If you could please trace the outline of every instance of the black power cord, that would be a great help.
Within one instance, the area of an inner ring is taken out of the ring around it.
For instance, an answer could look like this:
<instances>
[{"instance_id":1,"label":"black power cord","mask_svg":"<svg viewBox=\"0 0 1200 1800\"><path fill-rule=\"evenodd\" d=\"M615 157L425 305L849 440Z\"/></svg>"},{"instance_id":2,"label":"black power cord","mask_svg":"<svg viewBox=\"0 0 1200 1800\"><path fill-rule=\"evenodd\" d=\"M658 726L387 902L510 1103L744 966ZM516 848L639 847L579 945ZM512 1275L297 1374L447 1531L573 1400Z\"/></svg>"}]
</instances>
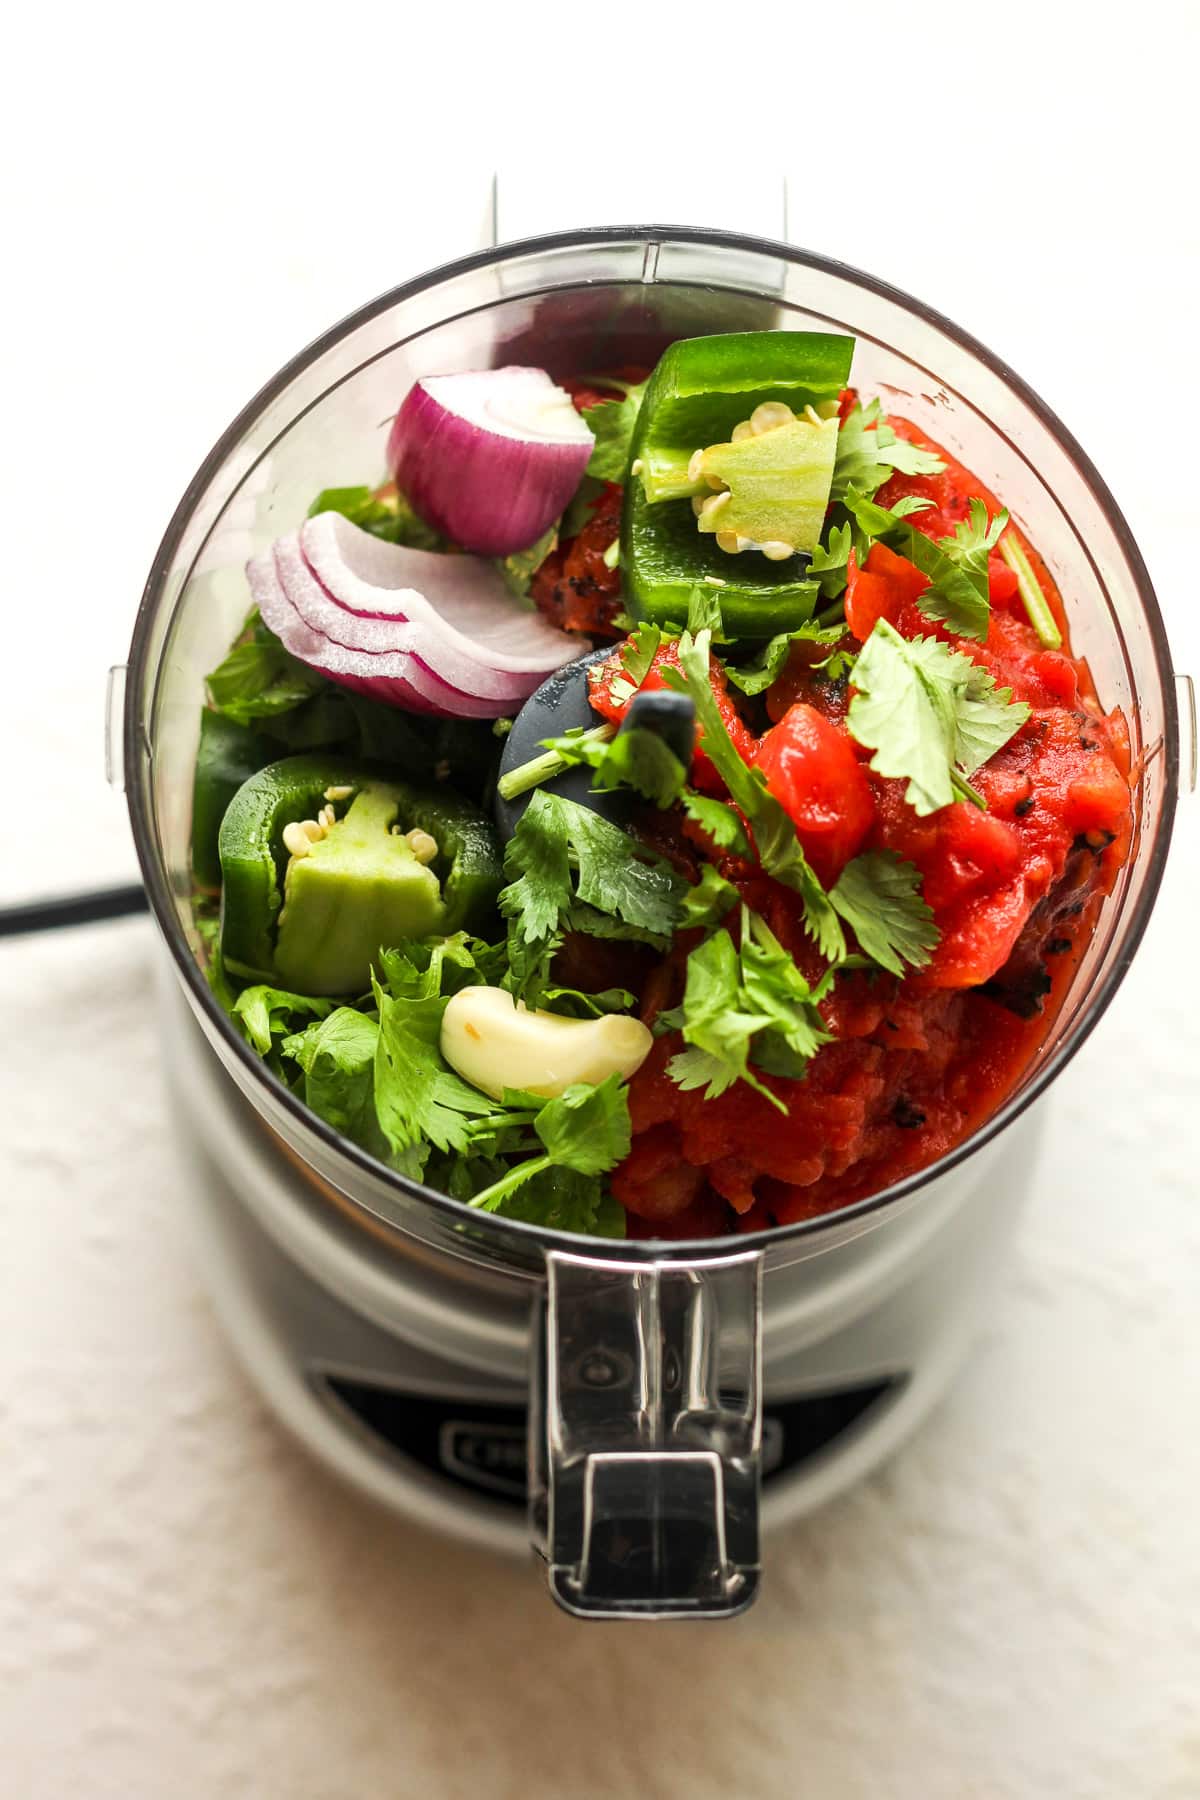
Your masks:
<instances>
[{"instance_id":1,"label":"black power cord","mask_svg":"<svg viewBox=\"0 0 1200 1800\"><path fill-rule=\"evenodd\" d=\"M148 902L142 885L129 885L0 907L0 937L5 937L71 927L134 915L147 910Z\"/></svg>"}]
</instances>

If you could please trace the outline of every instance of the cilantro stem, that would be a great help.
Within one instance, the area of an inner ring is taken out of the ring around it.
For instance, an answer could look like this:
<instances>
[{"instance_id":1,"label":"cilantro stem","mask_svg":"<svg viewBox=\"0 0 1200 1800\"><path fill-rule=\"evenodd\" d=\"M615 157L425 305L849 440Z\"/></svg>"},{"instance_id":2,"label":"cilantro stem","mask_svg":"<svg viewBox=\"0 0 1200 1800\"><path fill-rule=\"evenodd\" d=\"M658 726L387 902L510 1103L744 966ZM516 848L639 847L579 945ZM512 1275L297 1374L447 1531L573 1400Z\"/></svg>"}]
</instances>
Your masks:
<instances>
[{"instance_id":1,"label":"cilantro stem","mask_svg":"<svg viewBox=\"0 0 1200 1800\"><path fill-rule=\"evenodd\" d=\"M987 800L965 777L958 768L951 768L950 779L955 793L960 800L964 800L982 810L987 810Z\"/></svg>"},{"instance_id":2,"label":"cilantro stem","mask_svg":"<svg viewBox=\"0 0 1200 1800\"><path fill-rule=\"evenodd\" d=\"M1033 569L1021 545L1010 533L1006 531L998 545L1001 556L1017 576L1018 589L1028 617L1043 648L1060 649L1062 644L1061 631L1045 598Z\"/></svg>"},{"instance_id":3,"label":"cilantro stem","mask_svg":"<svg viewBox=\"0 0 1200 1800\"><path fill-rule=\"evenodd\" d=\"M492 1132L505 1128L521 1126L532 1122L538 1114L534 1109L523 1110L504 1111L482 1116L470 1121L467 1127L470 1136L485 1136Z\"/></svg>"},{"instance_id":4,"label":"cilantro stem","mask_svg":"<svg viewBox=\"0 0 1200 1800\"><path fill-rule=\"evenodd\" d=\"M551 1158L547 1153L519 1164L506 1175L477 1194L467 1203L471 1208L494 1212L505 1197L533 1176L553 1166Z\"/></svg>"},{"instance_id":5,"label":"cilantro stem","mask_svg":"<svg viewBox=\"0 0 1200 1800\"><path fill-rule=\"evenodd\" d=\"M497 784L499 796L507 802L559 775L570 764L556 751L548 751L508 772ZM581 733L577 740L580 744L609 742L616 734L616 725L606 722Z\"/></svg>"}]
</instances>

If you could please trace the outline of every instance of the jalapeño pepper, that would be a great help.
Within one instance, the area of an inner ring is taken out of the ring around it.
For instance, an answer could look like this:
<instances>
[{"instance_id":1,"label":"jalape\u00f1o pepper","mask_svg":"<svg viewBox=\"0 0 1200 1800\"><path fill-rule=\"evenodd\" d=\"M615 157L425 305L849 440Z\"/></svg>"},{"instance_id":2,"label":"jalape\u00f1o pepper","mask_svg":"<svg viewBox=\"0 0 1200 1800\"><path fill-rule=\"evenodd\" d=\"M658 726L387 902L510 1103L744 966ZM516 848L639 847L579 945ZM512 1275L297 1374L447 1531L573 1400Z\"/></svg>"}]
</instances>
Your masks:
<instances>
[{"instance_id":1,"label":"jalape\u00f1o pepper","mask_svg":"<svg viewBox=\"0 0 1200 1800\"><path fill-rule=\"evenodd\" d=\"M221 886L221 869L218 848L220 824L232 798L245 781L278 753L277 747L262 735L208 708L202 712L193 788L192 831L192 875L199 889L214 896Z\"/></svg>"},{"instance_id":2,"label":"jalape\u00f1o pepper","mask_svg":"<svg viewBox=\"0 0 1200 1800\"><path fill-rule=\"evenodd\" d=\"M316 995L348 995L365 991L379 950L404 939L446 934L485 924L504 880L498 839L489 821L471 804L452 793L411 786L362 765L300 755L269 764L244 783L228 807L220 828L219 849L222 878L221 945L225 967L242 977L279 981L294 991Z\"/></svg>"},{"instance_id":3,"label":"jalape\u00f1o pepper","mask_svg":"<svg viewBox=\"0 0 1200 1800\"><path fill-rule=\"evenodd\" d=\"M819 540L832 480L837 438L836 401L848 378L854 342L851 337L799 332L755 332L681 340L664 353L647 384L633 436L622 523L621 560L633 611L660 624L685 619L691 587L703 582L717 586L725 626L734 636L763 637L793 627L811 614L816 591L806 579L808 554Z\"/></svg>"}]
</instances>

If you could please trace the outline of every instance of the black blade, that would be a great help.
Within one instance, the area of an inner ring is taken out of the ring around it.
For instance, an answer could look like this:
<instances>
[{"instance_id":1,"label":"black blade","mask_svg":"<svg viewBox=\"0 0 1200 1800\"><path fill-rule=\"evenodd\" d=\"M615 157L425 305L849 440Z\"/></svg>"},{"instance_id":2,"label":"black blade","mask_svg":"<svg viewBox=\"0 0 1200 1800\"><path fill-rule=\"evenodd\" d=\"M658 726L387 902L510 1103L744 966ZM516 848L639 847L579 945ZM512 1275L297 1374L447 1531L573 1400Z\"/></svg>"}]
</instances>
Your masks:
<instances>
[{"instance_id":1,"label":"black blade","mask_svg":"<svg viewBox=\"0 0 1200 1800\"><path fill-rule=\"evenodd\" d=\"M500 778L543 754L543 740L577 729L586 730L601 722L589 704L587 675L590 666L613 656L612 645L594 651L551 675L523 706L505 742L500 765ZM660 735L685 767L691 762L695 724L694 705L686 695L661 690L635 696L619 730L646 729ZM577 766L540 785L599 814L625 829L639 798L628 789L600 793L592 788L592 770ZM507 842L532 797L532 789L508 801L496 794L495 816L502 838Z\"/></svg>"}]
</instances>

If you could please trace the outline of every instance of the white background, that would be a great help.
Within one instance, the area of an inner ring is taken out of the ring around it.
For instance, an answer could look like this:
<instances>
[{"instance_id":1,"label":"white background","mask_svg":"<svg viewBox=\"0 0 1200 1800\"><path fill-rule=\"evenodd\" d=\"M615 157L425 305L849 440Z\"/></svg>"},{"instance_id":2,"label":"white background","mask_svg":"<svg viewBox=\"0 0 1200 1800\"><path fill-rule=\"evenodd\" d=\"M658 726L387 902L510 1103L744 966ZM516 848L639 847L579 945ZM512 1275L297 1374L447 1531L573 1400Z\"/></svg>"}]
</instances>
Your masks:
<instances>
[{"instance_id":1,"label":"white background","mask_svg":"<svg viewBox=\"0 0 1200 1800\"><path fill-rule=\"evenodd\" d=\"M1184 1800L1200 1792L1198 1450L1200 1203L1195 1167L1197 807L1185 805L1168 883L1135 970L1087 1049L1064 1077L1017 1264L969 1374L936 1421L880 1478L776 1545L766 1599L746 1622L713 1631L576 1628L552 1612L532 1577L383 1520L332 1486L276 1435L227 1359L186 1258L157 1081L147 924L136 922L2 950L0 1508L3 1789L25 1799L626 1793ZM3 748L9 798L0 845L0 900L126 876L133 870L122 805L101 778L102 673L122 657L145 570L171 509L209 444L253 390L305 341L376 292L478 243L491 168L522 165L538 223L604 223L654 206L656 167L690 183L687 223L738 224L786 167L795 240L884 276L945 310L1015 365L1069 423L1111 484L1144 550L1182 667L1200 668L1196 567L1198 239L1194 8L1150 3L1118 14L1073 6L688 8L651 30L643 8L413 20L407 8L58 8L8 34L3 138Z\"/></svg>"}]
</instances>

